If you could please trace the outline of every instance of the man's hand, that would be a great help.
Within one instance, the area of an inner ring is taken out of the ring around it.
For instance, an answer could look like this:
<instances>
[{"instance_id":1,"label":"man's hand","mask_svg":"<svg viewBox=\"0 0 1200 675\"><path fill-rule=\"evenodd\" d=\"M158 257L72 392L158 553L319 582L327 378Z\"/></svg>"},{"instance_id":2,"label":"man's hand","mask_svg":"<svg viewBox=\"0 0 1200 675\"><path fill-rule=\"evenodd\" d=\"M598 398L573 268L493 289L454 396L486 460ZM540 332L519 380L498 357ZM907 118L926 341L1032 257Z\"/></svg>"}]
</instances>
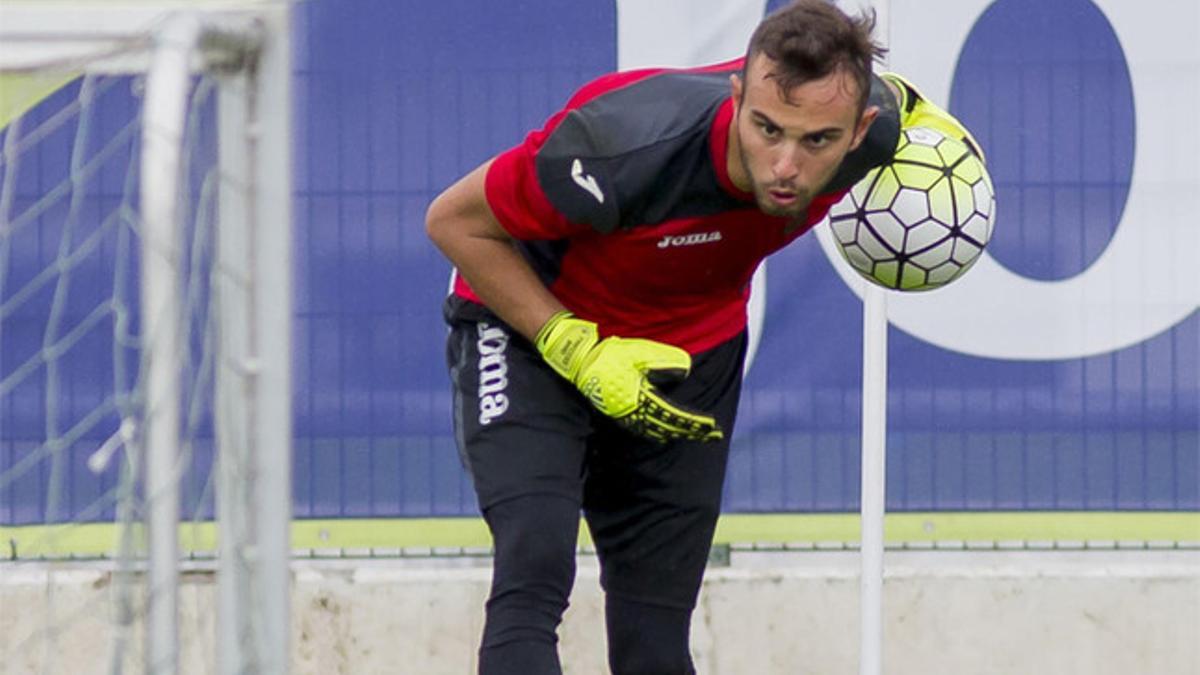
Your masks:
<instances>
[{"instance_id":1,"label":"man's hand","mask_svg":"<svg viewBox=\"0 0 1200 675\"><path fill-rule=\"evenodd\" d=\"M597 409L631 432L661 442L676 440L712 441L723 438L723 434L713 417L683 408L665 399L650 382L650 377L682 379L690 371L691 359L685 350L648 339L598 338L597 324L577 318L568 311L556 313L536 335L535 345L550 366L579 389Z\"/></svg>"},{"instance_id":2,"label":"man's hand","mask_svg":"<svg viewBox=\"0 0 1200 675\"><path fill-rule=\"evenodd\" d=\"M905 129L913 127L930 127L948 136L963 141L980 160L987 163L982 149L962 123L947 112L926 99L915 86L896 73L881 73L880 77L894 86L900 95L899 105L901 128Z\"/></svg>"}]
</instances>

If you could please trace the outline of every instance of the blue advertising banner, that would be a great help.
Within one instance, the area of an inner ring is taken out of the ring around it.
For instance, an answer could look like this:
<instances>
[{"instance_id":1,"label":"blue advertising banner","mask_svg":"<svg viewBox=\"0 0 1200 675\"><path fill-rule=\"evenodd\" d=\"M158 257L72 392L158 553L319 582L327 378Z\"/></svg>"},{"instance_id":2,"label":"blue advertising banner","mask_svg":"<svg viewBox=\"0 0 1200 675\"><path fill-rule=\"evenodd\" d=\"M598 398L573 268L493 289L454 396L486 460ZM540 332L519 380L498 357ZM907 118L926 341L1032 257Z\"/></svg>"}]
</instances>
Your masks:
<instances>
[{"instance_id":1,"label":"blue advertising banner","mask_svg":"<svg viewBox=\"0 0 1200 675\"><path fill-rule=\"evenodd\" d=\"M1191 117L1200 106L1200 9L1167 2L1138 3L1137 11L1118 2L1007 0L892 0L890 64L965 121L983 145L997 192L998 220L985 259L944 291L889 298L888 510L896 511L1192 511L1200 509L1200 295L1197 279L1200 133ZM314 0L296 6L295 136L295 516L302 518L475 515L475 500L453 442L440 308L452 270L424 236L424 211L433 197L463 174L535 129L587 80L620 67L697 64L737 56L762 12L779 3L522 0L514 3ZM729 512L851 512L858 508L862 328L861 283L835 252L828 233L810 234L768 260L756 278L751 321L755 349L748 367L724 505ZM19 411L44 405L34 392L0 405L0 475L21 461L20 438L39 432ZM44 522L45 475L25 486L0 488L0 526ZM5 352L39 335L5 331ZM71 463L79 490L93 480L79 461ZM1163 21L1161 14L1183 12L1192 20Z\"/></svg>"},{"instance_id":2,"label":"blue advertising banner","mask_svg":"<svg viewBox=\"0 0 1200 675\"><path fill-rule=\"evenodd\" d=\"M906 15L903 2L892 3L893 66L903 73L907 53L917 81L964 119L988 150L1001 213L987 259L969 274L955 297L927 310L893 303L889 407L889 508L894 510L1195 509L1200 501L1200 369L1196 282L1181 270L1161 271L1197 238L1178 227L1158 232L1166 248L1138 244L1141 260L1117 234L1152 236L1143 220L1166 217L1178 208L1134 193L1133 187L1183 199L1195 169L1167 176L1153 164L1180 165L1179 148L1149 148L1139 134L1163 111L1134 99L1133 72L1149 71L1136 90L1147 93L1170 85L1153 64L1165 59L1179 68L1200 68L1200 51L1180 40L1177 55L1127 53L1104 9L1089 1L1041 3L1010 0L993 3L947 3L945 26L927 6ZM705 63L737 55L758 16L754 3L723 3L712 12L691 4L576 3L567 12L554 3L525 2L499 9L451 2L444 10L360 2L354 15L317 3L310 6L308 100L337 110L308 106L308 196L308 298L343 316L340 323L325 315L302 318L309 387L297 400L313 445L299 466L298 503L310 515L471 513L473 505L445 431L447 404L435 313L448 270L421 238L421 210L432 195L488 156L520 140L591 76L622 66ZM839 278L816 237L806 238L771 259L758 280L757 351L749 367L725 503L733 511L849 511L857 508L861 317L851 280ZM1153 313L1160 278L1172 285L1165 318L1138 321L1131 313ZM350 320L348 313L389 302L403 319ZM1143 151L1171 149L1174 157L1133 159L1138 145ZM957 31L959 42L926 40L929 31ZM1097 290L1059 289L1090 275ZM1137 33L1139 18L1122 13L1123 33ZM1036 289L1006 288L1002 273ZM343 392L340 405L322 405L331 390ZM383 431L376 437L348 438L367 428Z\"/></svg>"}]
</instances>

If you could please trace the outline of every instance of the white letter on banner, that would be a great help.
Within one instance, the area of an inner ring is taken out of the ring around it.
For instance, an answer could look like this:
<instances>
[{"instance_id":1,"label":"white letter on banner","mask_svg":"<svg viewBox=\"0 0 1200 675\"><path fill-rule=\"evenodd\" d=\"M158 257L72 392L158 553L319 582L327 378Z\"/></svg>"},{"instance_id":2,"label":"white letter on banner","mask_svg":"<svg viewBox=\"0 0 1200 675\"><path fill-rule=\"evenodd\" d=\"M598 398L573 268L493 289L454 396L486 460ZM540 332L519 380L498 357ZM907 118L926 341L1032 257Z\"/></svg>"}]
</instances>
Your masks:
<instances>
[{"instance_id":1,"label":"white letter on banner","mask_svg":"<svg viewBox=\"0 0 1200 675\"><path fill-rule=\"evenodd\" d=\"M1127 57L1135 96L1136 151L1127 203L1113 237L1098 259L1080 274L1057 281L1034 280L1008 270L987 253L960 280L934 292L913 294L891 293L888 304L889 321L910 334L947 349L983 357L1025 360L1069 359L1107 353L1143 342L1188 318L1200 304L1200 278L1196 273L1200 228L1196 225L1200 208L1200 130L1193 119L1200 106L1200 86L1195 78L1181 78L1176 74L1200 68L1200 5L1163 0L1131 3L1120 0L1094 0L1110 22ZM970 30L991 0L893 0L891 66L913 79L934 102L946 105L957 59ZM861 296L863 280L840 258L827 226L817 228L822 247L844 280ZM1004 229L1005 203L998 203L997 233ZM939 39L930 40L930 31L935 30Z\"/></svg>"},{"instance_id":2,"label":"white letter on banner","mask_svg":"<svg viewBox=\"0 0 1200 675\"><path fill-rule=\"evenodd\" d=\"M623 70L652 67L694 67L737 58L743 55L750 36L763 16L766 0L616 0L618 69Z\"/></svg>"}]
</instances>

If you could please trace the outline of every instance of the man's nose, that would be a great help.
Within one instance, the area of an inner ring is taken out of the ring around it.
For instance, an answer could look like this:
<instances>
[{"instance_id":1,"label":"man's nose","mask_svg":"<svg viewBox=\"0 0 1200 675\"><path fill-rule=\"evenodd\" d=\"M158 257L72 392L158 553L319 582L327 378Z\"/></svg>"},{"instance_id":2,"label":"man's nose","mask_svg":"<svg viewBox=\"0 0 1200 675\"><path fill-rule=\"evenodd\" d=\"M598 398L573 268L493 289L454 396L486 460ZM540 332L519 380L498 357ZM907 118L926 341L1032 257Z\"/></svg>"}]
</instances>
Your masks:
<instances>
[{"instance_id":1,"label":"man's nose","mask_svg":"<svg viewBox=\"0 0 1200 675\"><path fill-rule=\"evenodd\" d=\"M795 152L790 148L784 147L774 159L772 170L774 176L776 180L785 181L789 181L797 177L799 170L798 162L796 161Z\"/></svg>"}]
</instances>

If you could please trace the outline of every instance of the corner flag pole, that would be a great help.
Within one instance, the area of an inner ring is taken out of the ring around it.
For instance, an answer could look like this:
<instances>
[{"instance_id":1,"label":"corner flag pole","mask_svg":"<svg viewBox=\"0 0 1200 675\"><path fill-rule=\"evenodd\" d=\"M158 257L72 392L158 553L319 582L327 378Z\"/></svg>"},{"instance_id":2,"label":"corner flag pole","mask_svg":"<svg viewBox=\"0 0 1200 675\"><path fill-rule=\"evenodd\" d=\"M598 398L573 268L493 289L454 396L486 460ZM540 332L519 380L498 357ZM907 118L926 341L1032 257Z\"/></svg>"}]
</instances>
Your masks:
<instances>
[{"instance_id":1,"label":"corner flag pole","mask_svg":"<svg viewBox=\"0 0 1200 675\"><path fill-rule=\"evenodd\" d=\"M881 660L883 627L882 604L886 469L887 319L886 313L887 291L868 282L864 282L864 316L862 432L861 516L860 554L861 560L860 610L861 616L860 675L881 675Z\"/></svg>"},{"instance_id":2,"label":"corner flag pole","mask_svg":"<svg viewBox=\"0 0 1200 675\"><path fill-rule=\"evenodd\" d=\"M886 470L887 340L888 327L887 310L887 290L864 280L863 307L863 383L861 437L862 457L860 507L860 544L861 566L860 589L860 675L882 675L883 615L882 607ZM871 4L876 13L876 38L885 47L890 46L889 0L873 0Z\"/></svg>"}]
</instances>

